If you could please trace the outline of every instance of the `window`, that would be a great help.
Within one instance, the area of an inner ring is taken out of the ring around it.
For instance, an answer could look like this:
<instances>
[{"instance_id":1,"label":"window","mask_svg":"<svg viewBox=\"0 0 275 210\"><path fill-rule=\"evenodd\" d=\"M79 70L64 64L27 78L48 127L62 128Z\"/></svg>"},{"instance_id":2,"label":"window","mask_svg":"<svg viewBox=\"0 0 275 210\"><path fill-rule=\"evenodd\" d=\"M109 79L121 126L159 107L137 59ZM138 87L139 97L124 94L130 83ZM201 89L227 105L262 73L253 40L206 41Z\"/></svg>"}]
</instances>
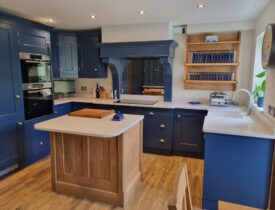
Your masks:
<instances>
[{"instance_id":1,"label":"window","mask_svg":"<svg viewBox=\"0 0 275 210\"><path fill-rule=\"evenodd\" d=\"M253 83L252 91L254 91L255 87L262 84L263 80L267 79L265 77L259 78L255 75L257 75L265 70L262 67L261 57L262 55L262 47L264 35L264 32L257 36L256 42L255 57L254 66Z\"/></svg>"}]
</instances>

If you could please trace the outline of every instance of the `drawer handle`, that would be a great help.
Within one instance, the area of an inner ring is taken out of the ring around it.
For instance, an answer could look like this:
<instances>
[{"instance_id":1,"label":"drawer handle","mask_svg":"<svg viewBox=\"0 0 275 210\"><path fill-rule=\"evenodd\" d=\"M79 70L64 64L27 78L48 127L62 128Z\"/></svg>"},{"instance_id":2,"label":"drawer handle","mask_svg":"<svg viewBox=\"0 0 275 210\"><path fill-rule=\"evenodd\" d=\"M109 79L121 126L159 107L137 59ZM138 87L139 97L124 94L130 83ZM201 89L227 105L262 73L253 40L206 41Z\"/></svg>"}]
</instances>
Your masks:
<instances>
[{"instance_id":1,"label":"drawer handle","mask_svg":"<svg viewBox=\"0 0 275 210\"><path fill-rule=\"evenodd\" d=\"M44 145L43 141L40 141L40 145Z\"/></svg>"},{"instance_id":2,"label":"drawer handle","mask_svg":"<svg viewBox=\"0 0 275 210\"><path fill-rule=\"evenodd\" d=\"M58 114L58 111L54 111L54 114Z\"/></svg>"},{"instance_id":3,"label":"drawer handle","mask_svg":"<svg viewBox=\"0 0 275 210\"><path fill-rule=\"evenodd\" d=\"M98 69L96 68L94 68L94 71L98 71Z\"/></svg>"},{"instance_id":4,"label":"drawer handle","mask_svg":"<svg viewBox=\"0 0 275 210\"><path fill-rule=\"evenodd\" d=\"M164 139L160 139L160 141L158 141L162 144L166 142L165 141Z\"/></svg>"},{"instance_id":5,"label":"drawer handle","mask_svg":"<svg viewBox=\"0 0 275 210\"><path fill-rule=\"evenodd\" d=\"M14 96L17 98L15 99L20 99L22 97L19 95Z\"/></svg>"},{"instance_id":6,"label":"drawer handle","mask_svg":"<svg viewBox=\"0 0 275 210\"><path fill-rule=\"evenodd\" d=\"M181 118L181 115L179 114L178 113L177 118Z\"/></svg>"},{"instance_id":7,"label":"drawer handle","mask_svg":"<svg viewBox=\"0 0 275 210\"><path fill-rule=\"evenodd\" d=\"M17 124L18 126L22 126L24 124L22 122L18 122Z\"/></svg>"},{"instance_id":8,"label":"drawer handle","mask_svg":"<svg viewBox=\"0 0 275 210\"><path fill-rule=\"evenodd\" d=\"M154 116L154 112L149 112L150 117L151 116Z\"/></svg>"},{"instance_id":9,"label":"drawer handle","mask_svg":"<svg viewBox=\"0 0 275 210\"><path fill-rule=\"evenodd\" d=\"M165 128L166 127L163 123L162 125L161 123L160 128Z\"/></svg>"}]
</instances>

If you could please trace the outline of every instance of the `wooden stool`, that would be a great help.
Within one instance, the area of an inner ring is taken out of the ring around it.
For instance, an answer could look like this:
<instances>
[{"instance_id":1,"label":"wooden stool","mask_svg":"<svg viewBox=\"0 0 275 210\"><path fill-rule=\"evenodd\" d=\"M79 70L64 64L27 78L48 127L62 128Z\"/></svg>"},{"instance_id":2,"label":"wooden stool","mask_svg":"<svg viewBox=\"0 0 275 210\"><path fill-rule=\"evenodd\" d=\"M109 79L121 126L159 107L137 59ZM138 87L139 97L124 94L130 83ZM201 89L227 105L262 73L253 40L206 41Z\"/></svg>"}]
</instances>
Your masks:
<instances>
[{"instance_id":1,"label":"wooden stool","mask_svg":"<svg viewBox=\"0 0 275 210\"><path fill-rule=\"evenodd\" d=\"M168 205L168 210L193 210L191 197L188 178L187 168L185 164L182 164L181 170L179 170L179 172L175 177L175 178L172 195Z\"/></svg>"}]
</instances>

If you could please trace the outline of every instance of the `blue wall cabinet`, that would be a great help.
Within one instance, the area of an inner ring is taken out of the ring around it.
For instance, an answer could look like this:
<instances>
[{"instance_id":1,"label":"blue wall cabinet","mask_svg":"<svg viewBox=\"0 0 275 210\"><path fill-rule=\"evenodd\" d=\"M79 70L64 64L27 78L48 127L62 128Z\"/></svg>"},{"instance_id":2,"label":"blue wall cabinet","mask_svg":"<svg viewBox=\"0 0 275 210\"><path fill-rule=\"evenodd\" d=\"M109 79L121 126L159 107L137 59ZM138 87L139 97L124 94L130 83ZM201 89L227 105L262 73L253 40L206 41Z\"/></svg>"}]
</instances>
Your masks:
<instances>
[{"instance_id":1,"label":"blue wall cabinet","mask_svg":"<svg viewBox=\"0 0 275 210\"><path fill-rule=\"evenodd\" d=\"M273 155L274 140L248 137L225 135L207 133L205 141L205 153L203 195L203 209L218 210L218 200L234 203L259 209L268 209L269 190L271 175Z\"/></svg>"},{"instance_id":2,"label":"blue wall cabinet","mask_svg":"<svg viewBox=\"0 0 275 210\"><path fill-rule=\"evenodd\" d=\"M58 32L54 31L51 31L51 66L53 78L59 78L61 77L59 63L59 47Z\"/></svg>"},{"instance_id":3,"label":"blue wall cabinet","mask_svg":"<svg viewBox=\"0 0 275 210\"><path fill-rule=\"evenodd\" d=\"M77 32L78 50L78 55L79 71L79 75L78 73L79 78L106 78L107 76L107 70L106 66L101 63L101 60L99 56L100 52L99 46L97 44L101 42L101 34L99 30L98 30L93 31Z\"/></svg>"},{"instance_id":4,"label":"blue wall cabinet","mask_svg":"<svg viewBox=\"0 0 275 210\"><path fill-rule=\"evenodd\" d=\"M3 122L0 122L0 179L3 178L13 172L15 171L19 168L20 150L19 152L20 136L21 138L20 132L20 128L18 127L18 123L13 121L7 121Z\"/></svg>"},{"instance_id":5,"label":"blue wall cabinet","mask_svg":"<svg viewBox=\"0 0 275 210\"><path fill-rule=\"evenodd\" d=\"M176 110L174 114L174 135L173 150L173 154L178 154L187 155L195 157L203 157L204 149L204 135L202 129L203 127L204 119L207 113L206 111L188 110Z\"/></svg>"},{"instance_id":6,"label":"blue wall cabinet","mask_svg":"<svg viewBox=\"0 0 275 210\"><path fill-rule=\"evenodd\" d=\"M77 78L78 76L78 65L77 48L77 44L76 35L74 34L60 33L59 36L59 66L60 74L62 78Z\"/></svg>"},{"instance_id":7,"label":"blue wall cabinet","mask_svg":"<svg viewBox=\"0 0 275 210\"><path fill-rule=\"evenodd\" d=\"M18 47L20 52L26 52L44 54L50 54L50 32L48 31L36 29L25 27L17 27L17 37Z\"/></svg>"},{"instance_id":8,"label":"blue wall cabinet","mask_svg":"<svg viewBox=\"0 0 275 210\"><path fill-rule=\"evenodd\" d=\"M21 85L21 79L20 74L21 76L19 65L19 56L17 52L16 52L14 35L12 26L6 24L0 23L0 62L1 66L0 77L0 93L1 97L0 116L0 123L6 120L10 120L19 118L23 116L23 105Z\"/></svg>"}]
</instances>

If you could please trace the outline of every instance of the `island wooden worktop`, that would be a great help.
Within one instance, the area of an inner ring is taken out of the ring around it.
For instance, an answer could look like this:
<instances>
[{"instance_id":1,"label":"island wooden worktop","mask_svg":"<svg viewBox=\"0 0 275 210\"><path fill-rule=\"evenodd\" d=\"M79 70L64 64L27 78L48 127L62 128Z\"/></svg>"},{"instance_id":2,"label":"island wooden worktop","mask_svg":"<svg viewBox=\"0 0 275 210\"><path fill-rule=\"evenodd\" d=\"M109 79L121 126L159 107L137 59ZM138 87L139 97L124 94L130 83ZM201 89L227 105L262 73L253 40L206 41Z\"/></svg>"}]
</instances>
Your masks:
<instances>
[{"instance_id":1,"label":"island wooden worktop","mask_svg":"<svg viewBox=\"0 0 275 210\"><path fill-rule=\"evenodd\" d=\"M112 116L101 119L96 119L65 116L36 124L35 128L39 130L50 131L51 133L52 185L53 191L80 197L107 202L115 205L124 206L135 192L137 186L141 178L142 131L142 124L143 116L131 115L125 115L125 119L118 122L111 120Z\"/></svg>"}]
</instances>

